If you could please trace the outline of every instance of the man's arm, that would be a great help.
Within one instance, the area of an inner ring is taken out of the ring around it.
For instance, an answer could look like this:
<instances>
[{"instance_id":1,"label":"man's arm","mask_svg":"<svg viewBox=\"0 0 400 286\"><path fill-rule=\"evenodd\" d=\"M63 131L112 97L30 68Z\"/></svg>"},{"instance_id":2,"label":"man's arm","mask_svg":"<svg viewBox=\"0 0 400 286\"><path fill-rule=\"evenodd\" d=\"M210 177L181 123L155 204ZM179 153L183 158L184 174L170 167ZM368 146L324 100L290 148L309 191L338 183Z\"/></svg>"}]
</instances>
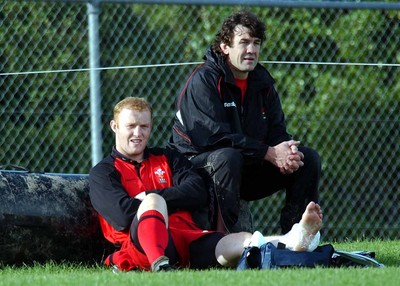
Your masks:
<instances>
[{"instance_id":1,"label":"man's arm","mask_svg":"<svg viewBox=\"0 0 400 286\"><path fill-rule=\"evenodd\" d=\"M206 188L204 180L194 168L189 160L178 152L170 149L165 149L164 152L168 160L173 176L173 186L167 188L156 190L156 192L162 196L166 201L169 209L179 209L194 210L199 209L207 205L208 197L208 191Z\"/></svg>"},{"instance_id":2,"label":"man's arm","mask_svg":"<svg viewBox=\"0 0 400 286\"><path fill-rule=\"evenodd\" d=\"M134 216L141 202L140 200L130 197L122 185L120 179L120 175L114 167L110 164L101 163L92 168L89 175L90 197L92 205L100 215L118 231L123 231L131 225Z\"/></svg>"}]
</instances>

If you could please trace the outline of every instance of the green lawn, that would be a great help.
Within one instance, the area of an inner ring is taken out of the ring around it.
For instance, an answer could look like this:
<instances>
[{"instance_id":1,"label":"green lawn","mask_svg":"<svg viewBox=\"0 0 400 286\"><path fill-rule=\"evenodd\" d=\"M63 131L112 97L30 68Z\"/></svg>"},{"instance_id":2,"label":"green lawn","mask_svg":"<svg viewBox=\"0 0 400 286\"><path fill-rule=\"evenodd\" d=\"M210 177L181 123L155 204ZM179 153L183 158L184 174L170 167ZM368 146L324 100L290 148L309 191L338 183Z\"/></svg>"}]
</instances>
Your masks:
<instances>
[{"instance_id":1,"label":"green lawn","mask_svg":"<svg viewBox=\"0 0 400 286\"><path fill-rule=\"evenodd\" d=\"M316 285L320 286L331 285L399 285L400 269L400 240L392 241L363 241L340 243L332 243L336 249L351 251L360 250L375 251L377 260L386 266L382 268L325 268L303 269L288 269L253 271L217 270L198 271L182 270L175 272L156 273L144 272L122 272L115 274L109 269L102 266L87 266L66 264L62 265L51 263L29 267L6 267L0 270L0 285L38 285L42 286L53 285L137 285L183 285L187 286L194 285L221 286L252 285Z\"/></svg>"}]
</instances>

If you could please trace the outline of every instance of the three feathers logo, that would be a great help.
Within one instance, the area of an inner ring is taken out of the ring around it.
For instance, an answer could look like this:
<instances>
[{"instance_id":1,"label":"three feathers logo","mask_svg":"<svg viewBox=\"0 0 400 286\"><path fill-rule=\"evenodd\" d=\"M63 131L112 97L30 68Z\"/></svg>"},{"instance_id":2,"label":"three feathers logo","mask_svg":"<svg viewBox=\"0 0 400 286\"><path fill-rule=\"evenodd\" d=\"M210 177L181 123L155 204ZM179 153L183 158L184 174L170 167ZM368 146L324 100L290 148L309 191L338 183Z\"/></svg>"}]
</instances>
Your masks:
<instances>
[{"instance_id":1,"label":"three feathers logo","mask_svg":"<svg viewBox=\"0 0 400 286\"><path fill-rule=\"evenodd\" d=\"M159 183L163 183L162 184L167 182L165 178L164 177L165 171L164 171L160 168L158 168L154 173L157 177L158 175L159 181Z\"/></svg>"}]
</instances>

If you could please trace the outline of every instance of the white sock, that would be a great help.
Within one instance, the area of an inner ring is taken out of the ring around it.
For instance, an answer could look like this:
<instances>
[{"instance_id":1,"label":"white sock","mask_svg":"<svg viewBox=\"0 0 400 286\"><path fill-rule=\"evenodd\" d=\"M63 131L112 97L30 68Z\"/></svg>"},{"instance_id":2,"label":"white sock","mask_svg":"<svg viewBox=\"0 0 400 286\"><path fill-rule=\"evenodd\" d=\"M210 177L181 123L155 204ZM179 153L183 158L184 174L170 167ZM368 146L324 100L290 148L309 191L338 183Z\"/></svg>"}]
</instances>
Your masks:
<instances>
[{"instance_id":1,"label":"white sock","mask_svg":"<svg viewBox=\"0 0 400 286\"><path fill-rule=\"evenodd\" d=\"M259 231L255 231L252 236L251 238L250 245L248 246L252 246L259 247L264 244L268 242L265 238Z\"/></svg>"}]
</instances>

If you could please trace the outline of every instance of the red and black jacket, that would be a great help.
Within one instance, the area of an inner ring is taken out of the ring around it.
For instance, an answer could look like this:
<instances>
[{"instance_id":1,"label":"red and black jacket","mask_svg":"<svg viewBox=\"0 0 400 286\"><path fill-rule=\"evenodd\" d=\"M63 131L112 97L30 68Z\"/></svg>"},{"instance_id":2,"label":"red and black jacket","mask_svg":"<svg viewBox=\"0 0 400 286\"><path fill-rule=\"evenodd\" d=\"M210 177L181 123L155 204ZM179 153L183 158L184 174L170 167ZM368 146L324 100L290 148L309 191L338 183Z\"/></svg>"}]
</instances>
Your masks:
<instances>
[{"instance_id":1,"label":"red and black jacket","mask_svg":"<svg viewBox=\"0 0 400 286\"><path fill-rule=\"evenodd\" d=\"M91 203L100 216L100 221L104 235L111 243L118 244L126 239L129 233L129 228L141 202L133 197L142 192L159 194L166 200L169 214L179 210L186 210L190 211L200 209L207 205L207 198L208 194L205 188L203 180L193 168L190 161L174 150L158 148L146 148L144 160L140 163L129 159L125 157L113 148L112 153L91 169L89 177Z\"/></svg>"},{"instance_id":2,"label":"red and black jacket","mask_svg":"<svg viewBox=\"0 0 400 286\"><path fill-rule=\"evenodd\" d=\"M269 146L273 146L290 139L291 135L287 133L284 115L279 97L274 87L274 80L265 68L259 64L249 73L246 92L243 105L241 101L241 90L236 84L232 73L224 58L214 53L209 49L205 56L205 62L201 65L190 75L177 99L174 119L173 132L169 146L188 156L218 149L224 147L231 147L241 149L244 156L262 160Z\"/></svg>"}]
</instances>

